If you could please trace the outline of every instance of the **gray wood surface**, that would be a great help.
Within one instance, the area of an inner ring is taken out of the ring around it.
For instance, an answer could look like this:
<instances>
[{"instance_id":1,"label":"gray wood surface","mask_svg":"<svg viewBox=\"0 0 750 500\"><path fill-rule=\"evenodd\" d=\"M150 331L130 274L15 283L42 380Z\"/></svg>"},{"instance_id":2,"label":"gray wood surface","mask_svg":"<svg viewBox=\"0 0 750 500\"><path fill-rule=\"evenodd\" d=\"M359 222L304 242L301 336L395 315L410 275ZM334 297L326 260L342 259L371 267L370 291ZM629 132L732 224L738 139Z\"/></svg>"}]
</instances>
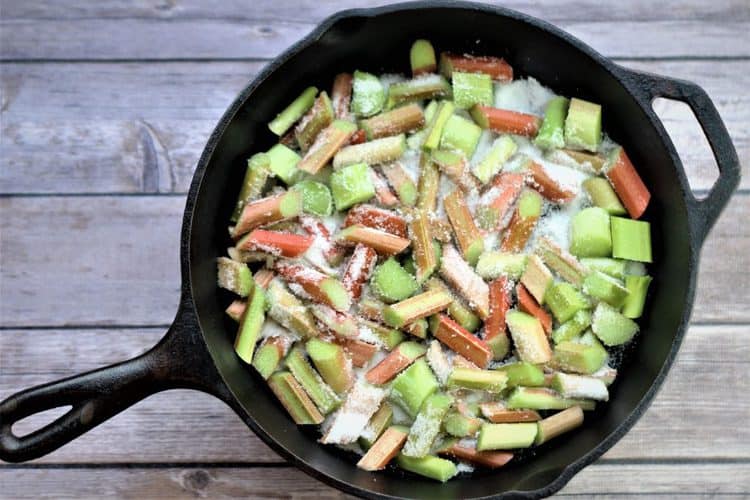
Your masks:
<instances>
[{"instance_id":1,"label":"gray wood surface","mask_svg":"<svg viewBox=\"0 0 750 500\"><path fill-rule=\"evenodd\" d=\"M156 343L174 315L179 291L178 245L184 197L198 156L215 122L240 89L269 59L311 30L323 18L342 8L374 5L366 0L226 0L218 3L193 0L86 1L0 0L0 400L16 390L134 356ZM627 436L595 464L578 474L559 495L585 498L662 497L747 497L750 493L750 402L747 378L750 349L750 180L746 179L705 244L692 323L672 371L650 409ZM232 412L212 397L191 391L173 391L151 397L62 449L27 465L0 465L0 498L92 498L341 497L338 493L287 465L246 428ZM554 22L625 66L695 81L707 90L725 121L746 172L750 162L750 6L746 0L682 0L602 2L598 0L508 1L502 5ZM680 103L659 100L654 103L684 162L694 190L704 194L716 176L713 159L691 111ZM20 431L34 429L49 413L18 424Z\"/></svg>"}]
</instances>

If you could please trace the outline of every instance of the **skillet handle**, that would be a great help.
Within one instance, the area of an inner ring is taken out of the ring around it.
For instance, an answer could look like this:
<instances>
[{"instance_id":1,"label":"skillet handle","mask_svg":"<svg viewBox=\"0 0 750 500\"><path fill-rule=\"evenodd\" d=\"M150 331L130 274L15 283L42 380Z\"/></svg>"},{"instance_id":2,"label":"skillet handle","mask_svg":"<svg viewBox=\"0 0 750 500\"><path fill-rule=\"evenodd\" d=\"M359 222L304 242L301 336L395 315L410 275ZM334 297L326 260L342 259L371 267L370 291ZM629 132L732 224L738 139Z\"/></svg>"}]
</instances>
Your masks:
<instances>
[{"instance_id":1,"label":"skillet handle","mask_svg":"<svg viewBox=\"0 0 750 500\"><path fill-rule=\"evenodd\" d=\"M183 299L175 321L157 345L142 355L127 361L21 391L0 402L0 459L9 462L23 462L48 454L148 396L171 388L191 388L210 393L226 401L230 400L228 390L218 374L201 336L192 306L192 301ZM20 420L34 414L63 406L72 406L70 410L51 423L22 437L13 434L11 427Z\"/></svg>"},{"instance_id":2,"label":"skillet handle","mask_svg":"<svg viewBox=\"0 0 750 500\"><path fill-rule=\"evenodd\" d=\"M681 101L689 105L696 117L709 143L720 173L705 199L699 200L692 195L687 198L691 230L701 244L711 228L728 202L731 195L738 185L740 178L740 162L727 130L712 101L701 87L692 82L621 68L630 87L645 107L651 111L652 102L657 96ZM684 166L682 174L686 181Z\"/></svg>"}]
</instances>

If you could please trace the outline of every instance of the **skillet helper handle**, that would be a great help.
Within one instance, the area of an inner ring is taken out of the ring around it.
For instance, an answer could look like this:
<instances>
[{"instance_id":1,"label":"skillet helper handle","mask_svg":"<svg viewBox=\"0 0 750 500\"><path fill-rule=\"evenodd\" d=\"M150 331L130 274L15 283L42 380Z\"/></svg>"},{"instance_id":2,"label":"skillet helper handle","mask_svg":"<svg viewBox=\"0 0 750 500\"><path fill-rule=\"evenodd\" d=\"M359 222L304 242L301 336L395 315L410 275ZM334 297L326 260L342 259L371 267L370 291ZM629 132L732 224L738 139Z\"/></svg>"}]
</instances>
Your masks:
<instances>
[{"instance_id":1,"label":"skillet helper handle","mask_svg":"<svg viewBox=\"0 0 750 500\"><path fill-rule=\"evenodd\" d=\"M701 244L728 202L731 195L738 186L741 174L739 159L726 128L712 101L701 87L689 81L668 78L661 76L623 68L631 87L639 97L645 107L650 110L652 102L657 96L681 101L689 105L696 117L709 143L719 171L719 176L706 197L700 200L691 195L688 199L690 227L693 233Z\"/></svg>"},{"instance_id":2,"label":"skillet helper handle","mask_svg":"<svg viewBox=\"0 0 750 500\"><path fill-rule=\"evenodd\" d=\"M171 388L190 388L205 391L225 400L229 398L226 387L221 380L205 347L192 313L186 313L183 306L167 333L157 345L142 355L127 361L21 391L0 402L0 459L9 462L22 462L40 457L57 449L141 400L155 393ZM70 410L54 421L24 436L19 437L12 433L12 425L26 417L51 409L71 405Z\"/></svg>"}]
</instances>

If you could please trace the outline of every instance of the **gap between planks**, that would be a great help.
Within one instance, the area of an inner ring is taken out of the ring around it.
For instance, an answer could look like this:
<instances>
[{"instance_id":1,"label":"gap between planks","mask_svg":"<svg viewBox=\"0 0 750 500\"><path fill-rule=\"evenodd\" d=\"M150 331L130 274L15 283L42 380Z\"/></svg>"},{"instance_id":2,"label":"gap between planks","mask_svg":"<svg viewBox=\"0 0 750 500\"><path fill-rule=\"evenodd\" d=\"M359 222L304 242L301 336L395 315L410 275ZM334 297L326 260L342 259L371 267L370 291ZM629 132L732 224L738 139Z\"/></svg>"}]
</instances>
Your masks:
<instances>
[{"instance_id":1,"label":"gap between planks","mask_svg":"<svg viewBox=\"0 0 750 500\"><path fill-rule=\"evenodd\" d=\"M750 428L735 425L750 416L750 397L744 387L750 356L750 345L747 341L748 325L719 327L691 326L669 375L652 405L635 426L605 457L610 460L692 461L696 457L730 462L750 460ZM157 394L139 403L78 439L34 463L157 463L162 461L196 463L276 463L282 460L257 438L224 403L206 394L185 390L175 390ZM163 329L135 330L101 328L97 330L10 330L0 332L0 400L21 389L137 356L155 344L163 334ZM51 418L38 415L18 424L18 432L30 431ZM700 440L694 437L695 428L703 429ZM695 393L706 395L696 401ZM721 412L714 411L717 406L723 407ZM735 428L728 434L726 428Z\"/></svg>"}]
</instances>

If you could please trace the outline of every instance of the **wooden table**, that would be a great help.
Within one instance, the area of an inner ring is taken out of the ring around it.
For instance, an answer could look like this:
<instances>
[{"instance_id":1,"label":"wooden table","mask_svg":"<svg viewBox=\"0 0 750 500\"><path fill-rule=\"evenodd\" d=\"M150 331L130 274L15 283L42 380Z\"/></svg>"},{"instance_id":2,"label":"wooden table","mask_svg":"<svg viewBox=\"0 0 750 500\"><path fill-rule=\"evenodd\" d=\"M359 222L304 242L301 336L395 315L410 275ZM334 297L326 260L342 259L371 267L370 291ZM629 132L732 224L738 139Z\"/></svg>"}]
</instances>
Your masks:
<instances>
[{"instance_id":1,"label":"wooden table","mask_svg":"<svg viewBox=\"0 0 750 500\"><path fill-rule=\"evenodd\" d=\"M179 288L178 243L185 194L197 159L214 124L235 95L266 62L342 5L334 0L225 0L217 3L198 0L85 1L2 0L0 27L1 116L0 155L0 268L0 399L23 388L138 355L162 336L176 309ZM583 496L741 496L750 494L750 223L750 175L745 180L705 245L692 322L675 366L651 408L627 436L595 464L578 474L560 494ZM338 493L289 466L258 440L226 406L206 395L184 390L151 397L62 449L26 465L0 465L0 496L9 498L112 497L332 497ZM556 23L626 66L696 81L709 92L725 120L745 168L750 164L750 8L747 0L633 0L618 2L587 0L540 2L510 0L503 4ZM655 104L687 166L696 192L705 193L715 179L715 167L697 123L684 105L666 101ZM366 6L366 0L350 0L350 6Z\"/></svg>"}]
</instances>

